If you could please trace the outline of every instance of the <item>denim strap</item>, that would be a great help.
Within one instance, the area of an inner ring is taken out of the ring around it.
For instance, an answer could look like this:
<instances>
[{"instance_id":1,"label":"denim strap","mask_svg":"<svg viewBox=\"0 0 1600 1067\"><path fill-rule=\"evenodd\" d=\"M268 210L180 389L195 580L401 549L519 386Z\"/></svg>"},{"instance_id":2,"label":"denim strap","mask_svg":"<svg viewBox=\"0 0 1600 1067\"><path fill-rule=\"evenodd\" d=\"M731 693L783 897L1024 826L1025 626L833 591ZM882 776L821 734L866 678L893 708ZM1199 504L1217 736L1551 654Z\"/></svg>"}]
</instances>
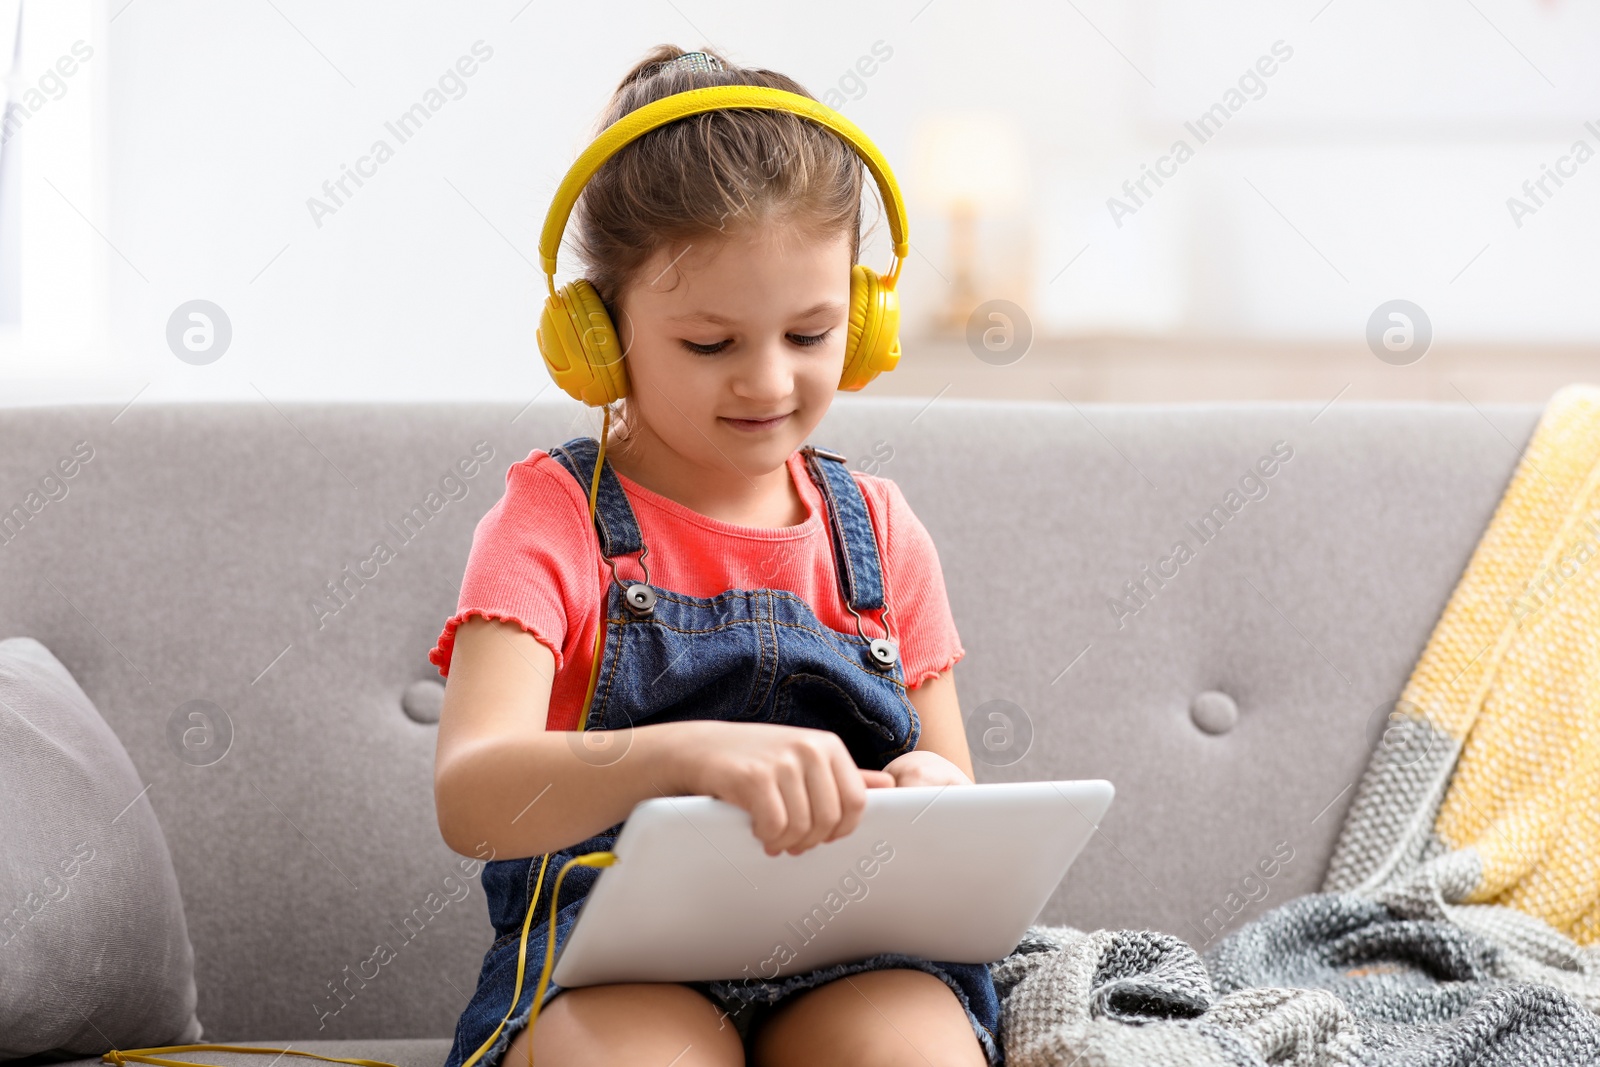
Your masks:
<instances>
[{"instance_id":1,"label":"denim strap","mask_svg":"<svg viewBox=\"0 0 1600 1067\"><path fill-rule=\"evenodd\" d=\"M607 558L632 554L644 550L642 538L629 500L610 463L606 462L602 468L596 503L595 524L602 552ZM550 450L550 455L563 465L579 483L586 503L590 491L599 444L594 438L578 437Z\"/></svg>"},{"instance_id":2,"label":"denim strap","mask_svg":"<svg viewBox=\"0 0 1600 1067\"><path fill-rule=\"evenodd\" d=\"M843 454L808 445L801 449L808 470L826 502L835 553L836 569L845 600L854 610L877 609L884 607L884 582L873 528L861 488L848 469Z\"/></svg>"}]
</instances>

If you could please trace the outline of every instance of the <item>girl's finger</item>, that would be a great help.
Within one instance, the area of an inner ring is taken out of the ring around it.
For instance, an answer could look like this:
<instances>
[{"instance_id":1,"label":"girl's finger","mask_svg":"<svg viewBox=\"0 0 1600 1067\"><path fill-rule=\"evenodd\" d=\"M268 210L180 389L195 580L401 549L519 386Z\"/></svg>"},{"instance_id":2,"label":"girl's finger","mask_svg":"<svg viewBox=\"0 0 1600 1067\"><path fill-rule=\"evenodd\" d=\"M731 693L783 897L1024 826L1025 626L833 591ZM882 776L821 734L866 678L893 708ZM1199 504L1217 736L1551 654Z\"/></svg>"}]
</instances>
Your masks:
<instances>
[{"instance_id":1,"label":"girl's finger","mask_svg":"<svg viewBox=\"0 0 1600 1067\"><path fill-rule=\"evenodd\" d=\"M806 783L800 768L780 758L771 765L777 787L782 796L785 810L785 826L768 844L769 854L775 855L789 848L809 831L811 826L811 812Z\"/></svg>"},{"instance_id":2,"label":"girl's finger","mask_svg":"<svg viewBox=\"0 0 1600 1067\"><path fill-rule=\"evenodd\" d=\"M774 780L769 778L754 789L755 795L749 809L752 819L752 831L757 838L762 841L769 855L776 854L771 845L786 828L787 804L781 791Z\"/></svg>"},{"instance_id":3,"label":"girl's finger","mask_svg":"<svg viewBox=\"0 0 1600 1067\"><path fill-rule=\"evenodd\" d=\"M807 833L790 849L796 854L807 850L831 835L843 815L839 794L840 787L835 781L835 771L830 758L819 753L812 752L807 755L805 777L810 805L811 825Z\"/></svg>"},{"instance_id":4,"label":"girl's finger","mask_svg":"<svg viewBox=\"0 0 1600 1067\"><path fill-rule=\"evenodd\" d=\"M847 750L842 745L833 750L831 762L840 800L840 820L826 840L830 841L846 836L856 829L865 806L867 785L864 774L884 772L862 772L854 763Z\"/></svg>"}]
</instances>

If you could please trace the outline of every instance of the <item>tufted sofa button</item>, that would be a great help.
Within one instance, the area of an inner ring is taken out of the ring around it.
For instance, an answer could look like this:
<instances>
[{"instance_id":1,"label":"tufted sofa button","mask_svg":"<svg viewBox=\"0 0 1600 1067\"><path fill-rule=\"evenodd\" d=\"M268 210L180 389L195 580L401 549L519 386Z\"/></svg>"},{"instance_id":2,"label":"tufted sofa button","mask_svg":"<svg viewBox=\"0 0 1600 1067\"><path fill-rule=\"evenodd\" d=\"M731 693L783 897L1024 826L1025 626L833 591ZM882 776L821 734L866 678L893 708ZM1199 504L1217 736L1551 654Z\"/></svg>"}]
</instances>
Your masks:
<instances>
[{"instance_id":1,"label":"tufted sofa button","mask_svg":"<svg viewBox=\"0 0 1600 1067\"><path fill-rule=\"evenodd\" d=\"M1234 700L1226 694L1216 690L1208 690L1197 695L1192 702L1190 710L1192 720L1199 729L1209 734L1218 735L1229 732L1236 724L1238 719L1238 709Z\"/></svg>"},{"instance_id":2,"label":"tufted sofa button","mask_svg":"<svg viewBox=\"0 0 1600 1067\"><path fill-rule=\"evenodd\" d=\"M445 689L444 685L436 680L420 680L410 684L405 690L402 699L402 708L409 717L418 723L437 724L440 720Z\"/></svg>"}]
</instances>

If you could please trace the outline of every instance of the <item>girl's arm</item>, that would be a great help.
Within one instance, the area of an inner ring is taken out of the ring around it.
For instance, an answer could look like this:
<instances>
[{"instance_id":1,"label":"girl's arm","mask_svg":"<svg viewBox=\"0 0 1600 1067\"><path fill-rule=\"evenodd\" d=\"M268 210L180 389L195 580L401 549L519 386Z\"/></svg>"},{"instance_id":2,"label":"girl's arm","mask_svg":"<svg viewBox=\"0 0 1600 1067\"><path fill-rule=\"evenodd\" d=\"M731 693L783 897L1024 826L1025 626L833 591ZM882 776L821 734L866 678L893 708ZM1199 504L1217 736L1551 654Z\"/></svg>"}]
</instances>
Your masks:
<instances>
[{"instance_id":1,"label":"girl's arm","mask_svg":"<svg viewBox=\"0 0 1600 1067\"><path fill-rule=\"evenodd\" d=\"M453 851L486 859L534 856L568 847L624 820L639 801L657 796L711 794L751 813L753 830L770 854L801 851L853 831L865 806L865 788L895 784L891 774L856 767L842 739L831 731L771 724L699 720L651 724L604 734L608 747L589 747L596 738L574 731L545 729L555 665L552 651L520 626L470 615L457 629L438 735L435 770L435 802L441 834Z\"/></svg>"},{"instance_id":2,"label":"girl's arm","mask_svg":"<svg viewBox=\"0 0 1600 1067\"><path fill-rule=\"evenodd\" d=\"M435 800L441 835L451 848L461 854L505 859L543 854L573 844L622 820L640 799L670 792L663 781L656 727L645 726L630 732L625 753L590 752L575 741L581 734L545 730L555 666L553 652L530 633L510 623L470 615L457 630L439 727L435 766Z\"/></svg>"}]
</instances>

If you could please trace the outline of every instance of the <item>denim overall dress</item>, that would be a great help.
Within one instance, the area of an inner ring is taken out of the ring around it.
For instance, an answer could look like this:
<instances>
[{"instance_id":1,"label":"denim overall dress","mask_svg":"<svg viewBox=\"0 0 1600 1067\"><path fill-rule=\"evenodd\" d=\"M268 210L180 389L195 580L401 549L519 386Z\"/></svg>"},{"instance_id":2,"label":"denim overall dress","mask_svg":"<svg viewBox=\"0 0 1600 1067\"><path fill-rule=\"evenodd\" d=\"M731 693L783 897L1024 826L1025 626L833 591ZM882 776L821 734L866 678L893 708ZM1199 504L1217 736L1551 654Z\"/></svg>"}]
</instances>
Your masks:
<instances>
[{"instance_id":1,"label":"denim overall dress","mask_svg":"<svg viewBox=\"0 0 1600 1067\"><path fill-rule=\"evenodd\" d=\"M639 552L641 569L648 555L629 501L609 462L602 465L595 519L600 548L614 575L606 596L606 631L598 676L583 728L601 730L694 719L786 724L831 730L841 737L858 766L876 770L916 746L921 726L906 694L903 667L892 644L862 634L859 612L884 606L883 576L871 521L860 489L838 454L808 446L802 449L808 472L825 502L841 591L857 623L857 634L839 632L821 623L802 598L782 589L734 589L706 599L648 585L648 580L618 578L615 558ZM480 874L496 939L485 956L477 988L460 1018L446 1067L462 1067L506 1018L514 988L522 927L531 903L537 910L528 935L523 983L515 1012L474 1067L496 1067L513 1038L526 1024L546 951L550 903L557 870L574 855L612 849L622 823L550 855L538 900L531 901L543 856L488 861ZM990 1065L1004 1063L997 1036L1000 1006L987 964L936 962L896 952L770 980L756 978L686 983L717 1003L748 1048L757 1022L789 995L856 972L895 967L919 968L940 978L956 992ZM574 865L561 882L555 946L558 954L601 870ZM589 493L599 446L594 438L575 438L550 452ZM550 980L543 1005L562 988Z\"/></svg>"}]
</instances>

